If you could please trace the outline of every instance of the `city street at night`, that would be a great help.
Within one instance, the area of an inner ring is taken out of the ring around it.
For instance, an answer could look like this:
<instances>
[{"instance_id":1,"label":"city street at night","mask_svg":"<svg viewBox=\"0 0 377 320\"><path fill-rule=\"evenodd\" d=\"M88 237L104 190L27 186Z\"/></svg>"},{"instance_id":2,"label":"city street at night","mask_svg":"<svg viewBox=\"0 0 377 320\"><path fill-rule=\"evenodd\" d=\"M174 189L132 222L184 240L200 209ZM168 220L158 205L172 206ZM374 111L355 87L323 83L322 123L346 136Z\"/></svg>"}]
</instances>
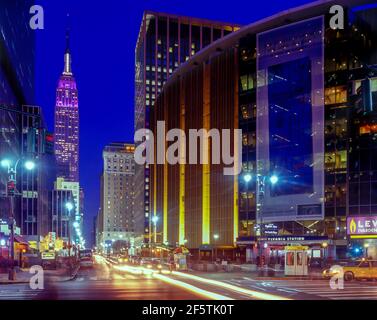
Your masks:
<instances>
[{"instance_id":1,"label":"city street at night","mask_svg":"<svg viewBox=\"0 0 377 320\"><path fill-rule=\"evenodd\" d=\"M247 273L219 273L215 274L199 273L185 273L175 272L162 275L157 272L153 275L149 274L137 274L138 268L125 265L121 266L112 266L103 258L98 258L93 269L81 269L73 280L64 281L48 282L44 290L31 290L28 284L3 285L0 289L1 296L0 300L159 300L163 301L180 300L211 300L215 299L226 300L279 300L377 300L377 282L359 281L345 284L343 290L332 290L327 280L261 279Z\"/></svg>"},{"instance_id":2,"label":"city street at night","mask_svg":"<svg viewBox=\"0 0 377 320\"><path fill-rule=\"evenodd\" d=\"M289 305L301 303L330 304L377 300L377 0L235 0L226 2L211 0L0 0L0 302L26 301L30 308L13 309L48 317L72 310L67 305L80 304L80 311L121 310L121 316L176 318L181 316L226 319L243 314L254 315L254 306L262 306L266 318L275 312L285 316L282 306L299 319L325 311L312 305L301 314ZM59 305L51 314L38 305Z\"/></svg>"}]
</instances>

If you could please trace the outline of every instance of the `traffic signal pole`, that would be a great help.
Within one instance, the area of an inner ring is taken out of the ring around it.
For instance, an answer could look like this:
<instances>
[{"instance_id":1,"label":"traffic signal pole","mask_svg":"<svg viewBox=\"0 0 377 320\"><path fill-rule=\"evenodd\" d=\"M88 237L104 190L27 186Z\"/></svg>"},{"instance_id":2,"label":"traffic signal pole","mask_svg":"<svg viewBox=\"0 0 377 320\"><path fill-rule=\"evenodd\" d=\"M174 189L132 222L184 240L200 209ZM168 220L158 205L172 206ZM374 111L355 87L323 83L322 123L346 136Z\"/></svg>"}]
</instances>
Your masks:
<instances>
[{"instance_id":1,"label":"traffic signal pole","mask_svg":"<svg viewBox=\"0 0 377 320\"><path fill-rule=\"evenodd\" d=\"M12 281L16 280L16 275L14 265L15 252L14 249L14 219L14 196L10 195L10 223L9 221L10 227L10 244L11 262L9 273L9 280Z\"/></svg>"}]
</instances>

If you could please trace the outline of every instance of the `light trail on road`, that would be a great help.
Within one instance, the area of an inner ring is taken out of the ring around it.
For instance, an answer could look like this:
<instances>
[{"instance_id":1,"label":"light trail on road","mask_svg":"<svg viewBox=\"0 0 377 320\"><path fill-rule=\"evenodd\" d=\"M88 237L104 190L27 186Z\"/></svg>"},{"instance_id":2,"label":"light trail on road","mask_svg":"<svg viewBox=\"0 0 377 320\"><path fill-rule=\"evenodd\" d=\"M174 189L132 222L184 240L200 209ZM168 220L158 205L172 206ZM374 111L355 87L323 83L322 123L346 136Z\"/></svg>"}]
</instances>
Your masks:
<instances>
[{"instance_id":1,"label":"light trail on road","mask_svg":"<svg viewBox=\"0 0 377 320\"><path fill-rule=\"evenodd\" d=\"M256 299L263 300L293 300L282 296L271 294L261 292L243 288L230 284L223 282L215 280L208 279L201 277L193 275L175 271L172 272L168 271L164 275L155 270L150 269L142 267L127 266L127 265L118 266L114 265L113 267L115 270L127 272L140 275L144 274L145 275L154 277L170 284L175 285L206 297L211 299L220 300L228 300L232 298L205 290L192 285L185 282L174 279L168 276L169 274L176 276L199 282L207 284L224 289L230 290Z\"/></svg>"},{"instance_id":2,"label":"light trail on road","mask_svg":"<svg viewBox=\"0 0 377 320\"><path fill-rule=\"evenodd\" d=\"M172 285L185 289L206 298L216 300L234 300L232 298L212 292L205 290L184 282L170 278L167 276L159 273L153 270L141 267L133 267L124 265L122 266L112 266L115 270L127 272L134 274L142 275L148 275L165 282Z\"/></svg>"},{"instance_id":3,"label":"light trail on road","mask_svg":"<svg viewBox=\"0 0 377 320\"><path fill-rule=\"evenodd\" d=\"M244 294L252 297L253 298L264 300L293 300L288 298L281 296L265 293L260 292L243 288L223 282L215 280L208 279L201 277L185 273L173 271L172 274L181 277L208 284L216 286L234 291L238 293Z\"/></svg>"}]
</instances>

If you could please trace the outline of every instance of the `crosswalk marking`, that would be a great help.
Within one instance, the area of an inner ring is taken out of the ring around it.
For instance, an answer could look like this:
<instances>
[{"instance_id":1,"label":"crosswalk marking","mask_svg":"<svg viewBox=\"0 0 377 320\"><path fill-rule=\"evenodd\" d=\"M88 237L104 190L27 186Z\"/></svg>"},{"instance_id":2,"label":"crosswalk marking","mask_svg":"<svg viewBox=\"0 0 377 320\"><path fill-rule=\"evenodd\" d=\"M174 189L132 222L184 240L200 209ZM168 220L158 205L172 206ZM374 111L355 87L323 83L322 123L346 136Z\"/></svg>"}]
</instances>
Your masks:
<instances>
[{"instance_id":1,"label":"crosswalk marking","mask_svg":"<svg viewBox=\"0 0 377 320\"><path fill-rule=\"evenodd\" d=\"M320 298L338 300L352 300L350 299L359 300L373 300L377 299L377 286L375 283L367 282L361 282L357 283L353 282L349 283L344 283L344 290L333 290L330 286L328 281L316 280L317 281L299 280L279 280L257 281L256 280L244 277L242 281L240 282L233 279L226 282L238 283L244 287L253 288L257 290L270 292L274 290L292 295L303 293L301 294L306 294L313 295L313 298Z\"/></svg>"},{"instance_id":2,"label":"crosswalk marking","mask_svg":"<svg viewBox=\"0 0 377 320\"><path fill-rule=\"evenodd\" d=\"M0 300L30 300L36 297L40 291L38 290L24 289L26 290L7 290L1 291L0 298Z\"/></svg>"}]
</instances>

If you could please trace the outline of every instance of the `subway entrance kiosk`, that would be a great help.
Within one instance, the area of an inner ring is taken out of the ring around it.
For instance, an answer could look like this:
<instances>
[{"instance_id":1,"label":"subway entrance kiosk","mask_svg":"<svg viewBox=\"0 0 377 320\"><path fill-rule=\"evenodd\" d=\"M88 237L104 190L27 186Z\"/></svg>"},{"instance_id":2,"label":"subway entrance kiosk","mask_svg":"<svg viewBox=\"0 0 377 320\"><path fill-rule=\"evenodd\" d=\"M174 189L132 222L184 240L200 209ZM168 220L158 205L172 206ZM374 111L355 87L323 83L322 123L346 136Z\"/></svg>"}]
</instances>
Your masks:
<instances>
[{"instance_id":1,"label":"subway entrance kiosk","mask_svg":"<svg viewBox=\"0 0 377 320\"><path fill-rule=\"evenodd\" d=\"M290 276L304 276L308 275L308 255L307 251L309 248L305 246L285 246L285 275Z\"/></svg>"}]
</instances>

